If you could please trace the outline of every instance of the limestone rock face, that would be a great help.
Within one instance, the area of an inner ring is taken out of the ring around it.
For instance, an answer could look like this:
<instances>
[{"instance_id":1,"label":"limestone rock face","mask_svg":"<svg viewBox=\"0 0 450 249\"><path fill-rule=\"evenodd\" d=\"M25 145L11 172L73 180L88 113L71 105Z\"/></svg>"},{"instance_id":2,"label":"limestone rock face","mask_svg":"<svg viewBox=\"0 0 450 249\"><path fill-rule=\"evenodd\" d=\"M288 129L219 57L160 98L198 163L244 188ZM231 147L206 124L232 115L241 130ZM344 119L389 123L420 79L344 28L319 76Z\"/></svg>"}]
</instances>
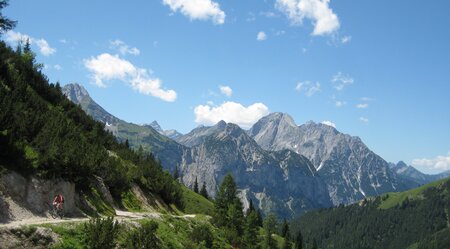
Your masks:
<instances>
[{"instance_id":1,"label":"limestone rock face","mask_svg":"<svg viewBox=\"0 0 450 249\"><path fill-rule=\"evenodd\" d=\"M280 113L272 113L255 123L248 133L262 148L273 151L288 149L306 157L311 161L321 178L325 181L334 205L351 203L366 197L397 190L399 186L395 174L391 171L387 162L373 152L362 142L360 138L341 133L331 126L323 124L311 122L298 126L288 114Z\"/></svg>"},{"instance_id":2,"label":"limestone rock face","mask_svg":"<svg viewBox=\"0 0 450 249\"><path fill-rule=\"evenodd\" d=\"M75 205L75 199L78 197L75 191L75 184L60 179L52 180L45 180L34 177L27 179L15 172L11 172L0 176L0 196L3 203L3 209L8 212L8 219L17 219L26 218L35 215L45 216L48 212L51 206L54 196L61 193L64 196L65 200L64 206L65 214L70 215L80 214L80 212Z\"/></svg>"}]
</instances>

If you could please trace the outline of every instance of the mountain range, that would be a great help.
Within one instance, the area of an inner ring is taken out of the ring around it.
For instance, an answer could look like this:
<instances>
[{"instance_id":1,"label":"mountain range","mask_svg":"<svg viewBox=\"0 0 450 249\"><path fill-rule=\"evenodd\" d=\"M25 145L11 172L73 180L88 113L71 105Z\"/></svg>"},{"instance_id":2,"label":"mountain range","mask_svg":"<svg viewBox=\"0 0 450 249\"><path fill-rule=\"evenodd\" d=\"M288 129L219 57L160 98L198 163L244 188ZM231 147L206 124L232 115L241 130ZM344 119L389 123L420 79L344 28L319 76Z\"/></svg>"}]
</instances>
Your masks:
<instances>
[{"instance_id":1,"label":"mountain range","mask_svg":"<svg viewBox=\"0 0 450 249\"><path fill-rule=\"evenodd\" d=\"M222 121L211 127L201 126L184 135L174 130L164 131L155 120L149 125L138 125L126 122L108 113L92 99L84 88L77 84L69 84L63 87L63 93L95 119L105 123L105 129L110 130L121 141L128 140L131 146L151 151L161 162L162 166L171 173L178 169L181 175L179 180L189 187L193 186L196 179L199 184L205 183L209 194L214 197L218 185L227 173L232 173L236 180L245 208L250 199L266 213L275 212L281 217L291 217L312 209L323 208L341 204L349 204L369 196L373 196L388 192L401 191L415 187L441 177L435 176L424 177L421 181L414 178L418 174L409 174L410 170L403 170L387 162L368 148L360 138L341 133L332 126L311 122L298 126L287 113L272 113L262 118L247 131L234 124Z\"/></svg>"}]
</instances>

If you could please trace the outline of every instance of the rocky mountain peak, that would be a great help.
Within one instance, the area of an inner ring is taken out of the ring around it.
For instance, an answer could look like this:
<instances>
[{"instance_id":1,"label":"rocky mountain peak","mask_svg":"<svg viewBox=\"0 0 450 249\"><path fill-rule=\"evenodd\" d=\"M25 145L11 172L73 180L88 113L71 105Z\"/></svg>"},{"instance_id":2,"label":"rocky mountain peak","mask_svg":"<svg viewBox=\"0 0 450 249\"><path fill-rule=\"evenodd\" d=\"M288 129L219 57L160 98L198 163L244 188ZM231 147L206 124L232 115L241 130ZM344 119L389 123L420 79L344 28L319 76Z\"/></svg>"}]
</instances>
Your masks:
<instances>
[{"instance_id":1,"label":"rocky mountain peak","mask_svg":"<svg viewBox=\"0 0 450 249\"><path fill-rule=\"evenodd\" d=\"M163 131L161 127L157 121L156 120L154 121L147 126L153 127L152 128L160 133L164 132Z\"/></svg>"},{"instance_id":2,"label":"rocky mountain peak","mask_svg":"<svg viewBox=\"0 0 450 249\"><path fill-rule=\"evenodd\" d=\"M72 83L64 86L62 89L63 94L70 100L75 103L78 104L85 98L88 97L90 98L88 93L86 89L81 85L77 83Z\"/></svg>"}]
</instances>

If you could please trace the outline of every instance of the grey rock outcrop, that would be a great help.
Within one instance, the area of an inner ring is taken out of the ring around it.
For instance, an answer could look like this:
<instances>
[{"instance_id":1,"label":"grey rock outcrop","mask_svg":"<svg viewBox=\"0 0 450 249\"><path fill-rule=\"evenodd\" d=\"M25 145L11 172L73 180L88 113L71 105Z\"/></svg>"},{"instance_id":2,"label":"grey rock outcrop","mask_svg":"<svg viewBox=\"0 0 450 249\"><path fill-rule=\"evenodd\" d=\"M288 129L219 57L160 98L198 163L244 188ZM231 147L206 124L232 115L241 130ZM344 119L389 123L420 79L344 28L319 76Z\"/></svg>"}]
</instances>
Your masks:
<instances>
[{"instance_id":1,"label":"grey rock outcrop","mask_svg":"<svg viewBox=\"0 0 450 249\"><path fill-rule=\"evenodd\" d=\"M26 178L15 172L10 172L0 176L0 194L2 201L7 203L6 211L8 212L10 219L19 219L34 215L42 216L46 216L51 206L53 199L56 194L61 194L65 197L64 209L66 215L76 215L81 213L75 204L77 194L75 191L75 184L60 179L50 180L39 179L35 177Z\"/></svg>"}]
</instances>

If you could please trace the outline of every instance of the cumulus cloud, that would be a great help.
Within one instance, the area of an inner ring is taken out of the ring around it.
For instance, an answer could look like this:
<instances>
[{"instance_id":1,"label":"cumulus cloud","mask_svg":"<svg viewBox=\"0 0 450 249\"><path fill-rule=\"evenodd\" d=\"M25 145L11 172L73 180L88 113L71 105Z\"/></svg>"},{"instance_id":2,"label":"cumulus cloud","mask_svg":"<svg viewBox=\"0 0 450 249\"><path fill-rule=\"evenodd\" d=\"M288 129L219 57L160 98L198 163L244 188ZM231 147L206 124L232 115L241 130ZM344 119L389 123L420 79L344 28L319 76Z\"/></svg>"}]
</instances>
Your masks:
<instances>
[{"instance_id":1,"label":"cumulus cloud","mask_svg":"<svg viewBox=\"0 0 450 249\"><path fill-rule=\"evenodd\" d=\"M195 122L199 124L210 125L214 124L222 120L229 122L234 123L244 128L249 128L261 118L269 113L268 107L262 103L255 103L246 107L239 103L233 102L224 102L221 106L203 105L199 105L195 107L194 112L196 117Z\"/></svg>"},{"instance_id":2,"label":"cumulus cloud","mask_svg":"<svg viewBox=\"0 0 450 249\"><path fill-rule=\"evenodd\" d=\"M369 121L369 119L365 117L360 117L359 120L364 123L367 124Z\"/></svg>"},{"instance_id":3,"label":"cumulus cloud","mask_svg":"<svg viewBox=\"0 0 450 249\"><path fill-rule=\"evenodd\" d=\"M56 49L51 47L48 42L44 39L37 39L25 34L24 34L10 30L6 34L6 41L11 42L9 43L18 42L24 43L28 40L32 46L32 44L33 44L37 46L39 50L42 55L47 56L54 54L56 51Z\"/></svg>"},{"instance_id":4,"label":"cumulus cloud","mask_svg":"<svg viewBox=\"0 0 450 249\"><path fill-rule=\"evenodd\" d=\"M372 101L372 98L368 97L361 97L360 100L363 101L367 102Z\"/></svg>"},{"instance_id":5,"label":"cumulus cloud","mask_svg":"<svg viewBox=\"0 0 450 249\"><path fill-rule=\"evenodd\" d=\"M62 70L62 67L58 64L56 64L52 67L54 67L54 69L60 71L58 70Z\"/></svg>"},{"instance_id":6,"label":"cumulus cloud","mask_svg":"<svg viewBox=\"0 0 450 249\"><path fill-rule=\"evenodd\" d=\"M130 62L121 58L117 55L112 55L104 52L103 54L84 60L84 65L92 74L92 78L97 86L102 87L106 87L105 82L111 80L119 80L127 84L142 94L149 95L159 98L165 101L172 102L176 100L177 95L174 90L165 90L161 88L162 83L160 79L151 77L146 69L136 67Z\"/></svg>"},{"instance_id":7,"label":"cumulus cloud","mask_svg":"<svg viewBox=\"0 0 450 249\"><path fill-rule=\"evenodd\" d=\"M226 86L219 86L219 88L222 94L226 95L227 97L231 97L231 96L233 92L231 88L232 87Z\"/></svg>"},{"instance_id":8,"label":"cumulus cloud","mask_svg":"<svg viewBox=\"0 0 450 249\"><path fill-rule=\"evenodd\" d=\"M257 38L255 38L259 41L263 41L267 39L267 36L265 32L261 31L259 33L258 31Z\"/></svg>"},{"instance_id":9,"label":"cumulus cloud","mask_svg":"<svg viewBox=\"0 0 450 249\"><path fill-rule=\"evenodd\" d=\"M111 48L118 50L122 55L130 54L134 55L138 55L140 54L140 50L135 47L129 47L127 44L120 40L116 39L116 40L110 42Z\"/></svg>"},{"instance_id":10,"label":"cumulus cloud","mask_svg":"<svg viewBox=\"0 0 450 249\"><path fill-rule=\"evenodd\" d=\"M334 122L330 121L322 121L321 123L325 125L332 126L330 127L336 128L336 124Z\"/></svg>"},{"instance_id":11,"label":"cumulus cloud","mask_svg":"<svg viewBox=\"0 0 450 249\"><path fill-rule=\"evenodd\" d=\"M316 92L320 91L320 84L319 82L313 83L309 81L305 81L301 82L298 82L295 89L299 92L303 92L306 96L310 97L314 95Z\"/></svg>"},{"instance_id":12,"label":"cumulus cloud","mask_svg":"<svg viewBox=\"0 0 450 249\"><path fill-rule=\"evenodd\" d=\"M357 104L356 107L360 109L363 109L368 108L369 104L367 103L359 103L361 104Z\"/></svg>"},{"instance_id":13,"label":"cumulus cloud","mask_svg":"<svg viewBox=\"0 0 450 249\"><path fill-rule=\"evenodd\" d=\"M341 72L339 72L333 76L331 81L334 86L335 89L339 91L343 90L345 87L354 83L354 79L351 77L347 75L345 75Z\"/></svg>"},{"instance_id":14,"label":"cumulus cloud","mask_svg":"<svg viewBox=\"0 0 450 249\"><path fill-rule=\"evenodd\" d=\"M276 0L275 6L279 10L285 14L290 20L292 24L297 25L301 25L304 19L310 19L314 25L314 29L312 33L313 36L322 35L327 35L331 34L339 29L340 25L338 17L332 10L329 5L330 0Z\"/></svg>"},{"instance_id":15,"label":"cumulus cloud","mask_svg":"<svg viewBox=\"0 0 450 249\"><path fill-rule=\"evenodd\" d=\"M422 167L431 168L437 170L442 170L442 171L446 170L450 170L450 150L447 155L448 156L437 156L436 158L432 159L423 158L421 159L416 159L412 160L412 165L415 167Z\"/></svg>"},{"instance_id":16,"label":"cumulus cloud","mask_svg":"<svg viewBox=\"0 0 450 249\"><path fill-rule=\"evenodd\" d=\"M180 11L183 15L187 16L192 20L206 20L211 19L214 24L223 24L225 20L225 13L220 8L219 4L210 0L163 0L163 4L169 6L173 12Z\"/></svg>"}]
</instances>

